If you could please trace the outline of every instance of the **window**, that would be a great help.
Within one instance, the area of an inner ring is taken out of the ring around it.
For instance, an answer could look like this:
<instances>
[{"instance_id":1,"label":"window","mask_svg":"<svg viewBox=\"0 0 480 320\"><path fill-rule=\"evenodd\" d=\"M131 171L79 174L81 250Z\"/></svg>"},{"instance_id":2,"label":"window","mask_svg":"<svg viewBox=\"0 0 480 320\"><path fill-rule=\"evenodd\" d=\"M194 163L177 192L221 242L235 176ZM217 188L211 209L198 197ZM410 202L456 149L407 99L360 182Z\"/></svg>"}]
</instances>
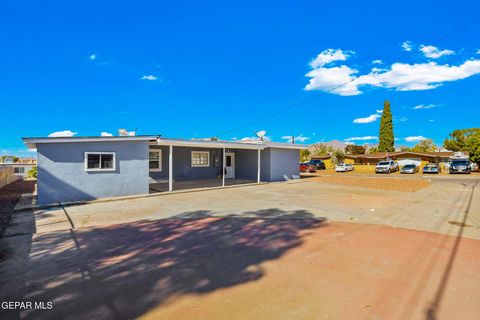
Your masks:
<instances>
[{"instance_id":1,"label":"window","mask_svg":"<svg viewBox=\"0 0 480 320\"><path fill-rule=\"evenodd\" d=\"M25 172L25 167L14 167L14 173L17 174L24 174Z\"/></svg>"},{"instance_id":2,"label":"window","mask_svg":"<svg viewBox=\"0 0 480 320\"><path fill-rule=\"evenodd\" d=\"M162 171L162 152L161 150L151 151L149 153L149 170L152 171Z\"/></svg>"},{"instance_id":3,"label":"window","mask_svg":"<svg viewBox=\"0 0 480 320\"><path fill-rule=\"evenodd\" d=\"M85 171L115 171L115 152L85 152Z\"/></svg>"},{"instance_id":4,"label":"window","mask_svg":"<svg viewBox=\"0 0 480 320\"><path fill-rule=\"evenodd\" d=\"M209 167L209 152L201 151L192 151L191 156L191 166L194 167Z\"/></svg>"}]
</instances>

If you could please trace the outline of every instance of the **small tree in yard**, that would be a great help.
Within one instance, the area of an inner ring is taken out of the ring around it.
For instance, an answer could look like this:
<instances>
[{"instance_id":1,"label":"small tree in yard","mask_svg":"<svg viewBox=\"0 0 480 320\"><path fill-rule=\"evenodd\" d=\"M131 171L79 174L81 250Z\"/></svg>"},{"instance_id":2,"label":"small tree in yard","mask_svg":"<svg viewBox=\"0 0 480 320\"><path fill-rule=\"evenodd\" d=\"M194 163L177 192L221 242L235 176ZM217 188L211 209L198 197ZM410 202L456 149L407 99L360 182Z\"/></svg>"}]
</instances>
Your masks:
<instances>
[{"instance_id":1,"label":"small tree in yard","mask_svg":"<svg viewBox=\"0 0 480 320\"><path fill-rule=\"evenodd\" d=\"M365 154L366 150L366 148L362 146L352 144L345 146L345 153L348 154L354 155L361 154Z\"/></svg>"},{"instance_id":2,"label":"small tree in yard","mask_svg":"<svg viewBox=\"0 0 480 320\"><path fill-rule=\"evenodd\" d=\"M336 165L336 164L343 163L345 158L345 153L343 151L339 150L335 150L332 155L332 159L331 157L332 163Z\"/></svg>"},{"instance_id":3,"label":"small tree in yard","mask_svg":"<svg viewBox=\"0 0 480 320\"><path fill-rule=\"evenodd\" d=\"M392 115L390 107L390 102L385 99L383 112L382 114L380 123L379 140L378 150L381 152L395 152L394 143L394 139L393 124Z\"/></svg>"},{"instance_id":4,"label":"small tree in yard","mask_svg":"<svg viewBox=\"0 0 480 320\"><path fill-rule=\"evenodd\" d=\"M426 139L421 141L411 149L414 152L434 152L436 149L436 147L432 139Z\"/></svg>"},{"instance_id":5,"label":"small tree in yard","mask_svg":"<svg viewBox=\"0 0 480 320\"><path fill-rule=\"evenodd\" d=\"M37 167L35 166L36 167L32 167L27 173L27 177L32 178L37 178Z\"/></svg>"},{"instance_id":6,"label":"small tree in yard","mask_svg":"<svg viewBox=\"0 0 480 320\"><path fill-rule=\"evenodd\" d=\"M467 129L455 130L450 133L448 137L444 141L444 148L454 152L461 151L467 151L467 141L471 135L475 134L480 132L480 128L471 128Z\"/></svg>"},{"instance_id":7,"label":"small tree in yard","mask_svg":"<svg viewBox=\"0 0 480 320\"><path fill-rule=\"evenodd\" d=\"M469 156L471 161L476 163L480 165L480 131L478 131L468 136L466 143L466 148L469 152Z\"/></svg>"},{"instance_id":8,"label":"small tree in yard","mask_svg":"<svg viewBox=\"0 0 480 320\"><path fill-rule=\"evenodd\" d=\"M300 156L301 162L305 162L309 160L310 156L310 151L307 149L302 149L304 150L300 150Z\"/></svg>"}]
</instances>

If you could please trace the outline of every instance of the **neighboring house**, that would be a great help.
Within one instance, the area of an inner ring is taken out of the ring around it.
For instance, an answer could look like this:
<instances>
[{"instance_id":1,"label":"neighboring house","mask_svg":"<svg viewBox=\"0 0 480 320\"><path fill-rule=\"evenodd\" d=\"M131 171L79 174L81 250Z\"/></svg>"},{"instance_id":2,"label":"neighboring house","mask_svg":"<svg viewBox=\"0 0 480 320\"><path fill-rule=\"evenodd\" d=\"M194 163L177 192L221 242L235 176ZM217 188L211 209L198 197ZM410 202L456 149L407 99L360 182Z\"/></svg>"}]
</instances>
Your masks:
<instances>
[{"instance_id":1,"label":"neighboring house","mask_svg":"<svg viewBox=\"0 0 480 320\"><path fill-rule=\"evenodd\" d=\"M37 149L38 167L37 183L39 204L79 201L118 196L149 194L149 183L164 183L169 191L173 190L174 182L187 180L194 181L205 179L215 179L224 186L226 180L240 179L255 182L288 180L299 176L299 150L306 148L301 145L261 141L245 143L239 142L169 139L158 136L113 136L107 137L24 138L22 139L30 149Z\"/></svg>"},{"instance_id":2,"label":"neighboring house","mask_svg":"<svg viewBox=\"0 0 480 320\"><path fill-rule=\"evenodd\" d=\"M408 164L415 164L418 166L422 166L428 163L439 163L448 166L448 164L453 157L459 156L459 154L452 152L413 152L408 151L404 152L379 152L367 154L353 155L346 155L346 159L352 159L355 164L374 165L378 163L378 162L387 158L398 161L399 165L402 166ZM468 151L462 154L466 157L468 157Z\"/></svg>"},{"instance_id":3,"label":"neighboring house","mask_svg":"<svg viewBox=\"0 0 480 320\"><path fill-rule=\"evenodd\" d=\"M10 156L3 156L2 159L3 159L0 163L0 167L12 167L15 175L19 177L23 178L27 177L28 171L29 171L36 166L36 160L31 158L18 158L17 162L13 162L16 157Z\"/></svg>"}]
</instances>

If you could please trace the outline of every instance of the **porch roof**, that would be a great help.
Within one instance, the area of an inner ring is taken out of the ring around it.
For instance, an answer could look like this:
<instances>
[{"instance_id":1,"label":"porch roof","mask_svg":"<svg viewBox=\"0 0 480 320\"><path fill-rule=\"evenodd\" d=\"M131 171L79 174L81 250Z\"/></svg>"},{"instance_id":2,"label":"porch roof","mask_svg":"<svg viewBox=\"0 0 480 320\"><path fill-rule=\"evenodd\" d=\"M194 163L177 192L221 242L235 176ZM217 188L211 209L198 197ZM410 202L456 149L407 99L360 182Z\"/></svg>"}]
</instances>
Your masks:
<instances>
[{"instance_id":1,"label":"porch roof","mask_svg":"<svg viewBox=\"0 0 480 320\"><path fill-rule=\"evenodd\" d=\"M153 145L176 146L194 147L213 148L220 148L243 149L263 150L266 148L273 148L296 149L305 149L307 146L296 144L279 143L263 141L253 142L243 142L233 141L217 140L219 141L211 140L187 140L181 139L163 138L159 137L156 141L150 143Z\"/></svg>"}]
</instances>

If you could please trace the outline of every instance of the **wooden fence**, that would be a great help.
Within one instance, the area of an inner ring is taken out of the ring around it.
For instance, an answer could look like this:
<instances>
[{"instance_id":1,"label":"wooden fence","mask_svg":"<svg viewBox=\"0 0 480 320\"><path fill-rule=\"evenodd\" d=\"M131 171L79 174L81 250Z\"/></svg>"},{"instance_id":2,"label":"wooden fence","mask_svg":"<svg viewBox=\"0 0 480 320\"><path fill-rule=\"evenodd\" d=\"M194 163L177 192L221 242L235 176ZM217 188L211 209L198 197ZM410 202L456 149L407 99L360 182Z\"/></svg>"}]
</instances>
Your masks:
<instances>
[{"instance_id":1,"label":"wooden fence","mask_svg":"<svg viewBox=\"0 0 480 320\"><path fill-rule=\"evenodd\" d=\"M18 179L18 177L14 175L14 171L13 167L0 167L0 189L6 185Z\"/></svg>"}]
</instances>

